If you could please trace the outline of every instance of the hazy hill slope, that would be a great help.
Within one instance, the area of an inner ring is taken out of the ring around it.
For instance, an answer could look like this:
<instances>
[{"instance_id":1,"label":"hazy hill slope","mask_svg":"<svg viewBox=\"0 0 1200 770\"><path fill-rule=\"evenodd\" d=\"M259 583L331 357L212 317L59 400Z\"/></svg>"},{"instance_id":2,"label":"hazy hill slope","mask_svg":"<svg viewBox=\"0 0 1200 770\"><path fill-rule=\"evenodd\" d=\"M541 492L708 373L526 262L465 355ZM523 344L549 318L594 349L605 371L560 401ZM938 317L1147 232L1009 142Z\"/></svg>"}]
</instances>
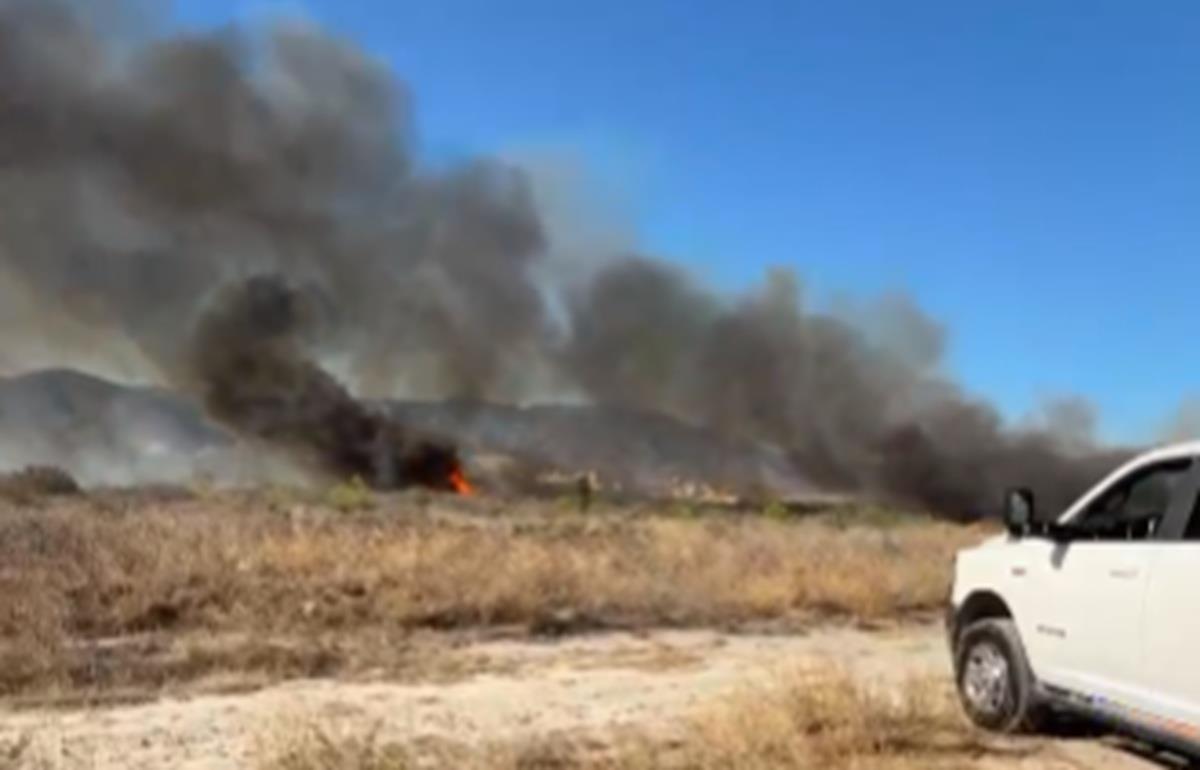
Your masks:
<instances>
[{"instance_id":1,"label":"hazy hill slope","mask_svg":"<svg viewBox=\"0 0 1200 770\"><path fill-rule=\"evenodd\" d=\"M658 414L589 406L546 405L523 408L475 402L392 402L385 405L414 430L440 436L457 444L467 456L504 455L535 468L575 473L592 471L629 489L659 493L680 482L694 481L738 491L769 490L777 494L804 495L816 490L790 467L782 453L772 448L725 440L713 433ZM46 463L62 466L86 483L101 484L178 480L198 469L217 474L244 465L220 459L234 449L230 437L190 401L163 389L122 385L78 371L55 369L0 379L0 468Z\"/></svg>"}]
</instances>

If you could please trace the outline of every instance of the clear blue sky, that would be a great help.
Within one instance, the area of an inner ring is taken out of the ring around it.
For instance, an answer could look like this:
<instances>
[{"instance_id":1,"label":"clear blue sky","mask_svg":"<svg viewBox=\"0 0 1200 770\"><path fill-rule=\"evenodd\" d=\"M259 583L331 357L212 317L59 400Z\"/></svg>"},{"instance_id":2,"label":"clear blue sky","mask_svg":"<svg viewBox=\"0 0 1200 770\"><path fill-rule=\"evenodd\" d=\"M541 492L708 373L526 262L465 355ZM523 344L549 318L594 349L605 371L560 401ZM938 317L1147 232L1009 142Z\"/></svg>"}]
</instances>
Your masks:
<instances>
[{"instance_id":1,"label":"clear blue sky","mask_svg":"<svg viewBox=\"0 0 1200 770\"><path fill-rule=\"evenodd\" d=\"M951 330L949 369L971 388L1018 416L1056 392L1082 393L1100 405L1108 438L1144 438L1183 396L1200 391L1200 356L1194 355L1200 283L1200 3L1184 0L879 0L875 2L796 0L303 0L280 4L231 0L176 0L179 21L204 25L269 11L292 8L350 37L392 65L416 94L421 135L436 153L547 147L576 154L605 183L625 194L646 247L693 266L714 286L740 290L776 263L794 266L822 296L904 289Z\"/></svg>"}]
</instances>

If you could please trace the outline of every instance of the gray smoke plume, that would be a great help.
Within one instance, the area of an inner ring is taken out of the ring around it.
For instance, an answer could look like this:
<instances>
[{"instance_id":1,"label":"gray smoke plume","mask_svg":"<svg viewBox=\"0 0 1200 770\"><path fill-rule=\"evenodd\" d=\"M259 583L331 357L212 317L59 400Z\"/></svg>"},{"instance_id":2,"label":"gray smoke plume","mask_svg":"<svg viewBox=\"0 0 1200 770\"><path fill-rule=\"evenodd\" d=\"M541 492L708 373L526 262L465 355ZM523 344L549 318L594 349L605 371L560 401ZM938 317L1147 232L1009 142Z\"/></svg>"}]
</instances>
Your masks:
<instances>
[{"instance_id":1,"label":"gray smoke plume","mask_svg":"<svg viewBox=\"0 0 1200 770\"><path fill-rule=\"evenodd\" d=\"M663 413L736 439L779 447L803 473L835 489L881 494L964 516L991 508L1005 485L1029 480L1055 503L1073 493L1111 461L1073 426L1065 440L1050 429L1007 430L994 410L964 395L939 372L943 330L901 296L841 314L806 309L797 280L784 270L771 274L762 290L734 301L702 289L677 270L647 257L607 260L584 280L552 280L579 271L556 271L529 181L518 169L484 158L433 172L416 153L408 96L387 70L353 47L309 26L290 24L198 34L153 35L98 28L76 5L52 0L0 1L0 244L0 286L15 286L37 298L46 320L65 313L75 324L135 345L163 381L204 401L211 414L236 430L314 453L330 468L388 478L412 446L318 366L332 363L363 393L508 401L560 396L545 390L548 370L563 392L582 393L596 403ZM63 323L38 323L49 347ZM379 463L379 446L402 447L392 459Z\"/></svg>"},{"instance_id":2,"label":"gray smoke plume","mask_svg":"<svg viewBox=\"0 0 1200 770\"><path fill-rule=\"evenodd\" d=\"M213 417L250 435L294 451L318 467L342 477L359 477L377 488L390 489L415 485L450 491L457 490L455 477L461 478L458 458L451 447L411 438L398 421L352 397L337 381L311 362L297 344L309 320L304 295L276 277L258 276L229 288L201 321L191 355L193 383Z\"/></svg>"},{"instance_id":3,"label":"gray smoke plume","mask_svg":"<svg viewBox=\"0 0 1200 770\"><path fill-rule=\"evenodd\" d=\"M1175 442L1200 440L1200 396L1192 395L1185 398L1166 419L1159 432L1161 440L1165 442Z\"/></svg>"},{"instance_id":4,"label":"gray smoke plume","mask_svg":"<svg viewBox=\"0 0 1200 770\"><path fill-rule=\"evenodd\" d=\"M938 373L943 335L940 328L903 297L886 298L857 323L803 309L797 280L784 270L773 273L762 291L730 307L697 290L684 276L661 265L635 258L608 271L573 300L573 335L565 358L587 390L599 400L632 406L643 405L699 422L732 436L756 439L787 449L797 467L829 488L871 491L965 518L993 510L1006 487L1027 482L1040 493L1050 509L1059 509L1127 454L1121 450L1099 451L1090 436L1090 410L1075 399L1051 408L1042 426L1007 430L995 409L969 398Z\"/></svg>"}]
</instances>

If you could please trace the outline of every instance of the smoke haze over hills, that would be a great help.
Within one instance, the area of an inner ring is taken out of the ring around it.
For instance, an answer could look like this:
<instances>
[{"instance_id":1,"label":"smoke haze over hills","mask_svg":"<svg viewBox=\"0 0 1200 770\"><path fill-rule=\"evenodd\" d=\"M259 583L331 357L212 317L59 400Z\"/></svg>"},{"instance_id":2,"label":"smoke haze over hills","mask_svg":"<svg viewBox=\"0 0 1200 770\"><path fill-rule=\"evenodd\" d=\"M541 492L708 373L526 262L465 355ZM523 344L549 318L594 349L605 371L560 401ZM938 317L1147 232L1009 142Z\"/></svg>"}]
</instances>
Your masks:
<instances>
[{"instance_id":1,"label":"smoke haze over hills","mask_svg":"<svg viewBox=\"0 0 1200 770\"><path fill-rule=\"evenodd\" d=\"M19 319L1 332L9 371L20 368L15 351L62 350L146 366L158 383L188 396L231 432L314 454L327 471L381 471L403 460L344 462L345 450L387 444L403 457L421 443L350 393L520 403L569 399L636 413L655 413L779 455L795 475L830 490L870 493L961 515L992 508L1006 485L1028 481L1055 505L1081 490L1120 455L1093 446L1090 409L1083 402L1065 401L1036 426L1008 427L993 407L964 393L943 371L945 330L903 295L890 295L849 315L810 308L794 273L777 270L745 297L711 293L677 267L636 252L605 255L585 270L559 269L574 257L548 245L545 216L524 171L495 159L479 158L434 171L422 162L413 129L411 99L402 84L363 51L312 26L291 22L206 33L121 34L96 28L71 2L5 0L0 7L0 199L7 221L0 233L0 293L25 299ZM270 313L284 305L286 323Z\"/></svg>"}]
</instances>

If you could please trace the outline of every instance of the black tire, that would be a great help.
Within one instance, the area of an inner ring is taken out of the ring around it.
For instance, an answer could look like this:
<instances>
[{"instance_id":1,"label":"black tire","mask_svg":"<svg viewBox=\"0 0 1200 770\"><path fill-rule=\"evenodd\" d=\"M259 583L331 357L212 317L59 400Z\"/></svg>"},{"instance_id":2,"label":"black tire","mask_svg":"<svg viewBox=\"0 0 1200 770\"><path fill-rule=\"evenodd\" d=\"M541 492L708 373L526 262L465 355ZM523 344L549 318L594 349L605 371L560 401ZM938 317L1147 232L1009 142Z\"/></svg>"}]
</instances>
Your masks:
<instances>
[{"instance_id":1,"label":"black tire","mask_svg":"<svg viewBox=\"0 0 1200 770\"><path fill-rule=\"evenodd\" d=\"M1038 701L1036 683L1015 624L1005 617L976 621L961 632L955 650L955 670L957 687L963 707L972 721L984 729L1004 733L1032 732L1037 730L1042 720L1042 707Z\"/></svg>"}]
</instances>

